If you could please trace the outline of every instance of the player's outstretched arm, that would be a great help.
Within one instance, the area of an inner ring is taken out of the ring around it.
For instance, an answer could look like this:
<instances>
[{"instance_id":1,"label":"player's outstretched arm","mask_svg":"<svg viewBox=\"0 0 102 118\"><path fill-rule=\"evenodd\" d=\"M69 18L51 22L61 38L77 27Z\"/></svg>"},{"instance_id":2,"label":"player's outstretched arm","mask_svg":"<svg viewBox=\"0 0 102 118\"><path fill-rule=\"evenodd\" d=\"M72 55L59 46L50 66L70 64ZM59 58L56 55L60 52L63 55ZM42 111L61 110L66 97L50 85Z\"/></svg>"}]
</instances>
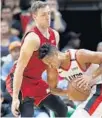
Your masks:
<instances>
[{"instance_id":1,"label":"player's outstretched arm","mask_svg":"<svg viewBox=\"0 0 102 118\"><path fill-rule=\"evenodd\" d=\"M20 90L23 78L23 74L24 70L28 63L34 51L35 51L39 48L40 42L39 44L39 39L37 39L36 35L35 37L33 32L33 34L31 33L27 35L23 44L21 48L20 55L19 59L18 60L14 75L13 88L13 93L12 108L12 112L14 116L18 116L19 114L19 107L20 103L18 97Z\"/></svg>"},{"instance_id":2,"label":"player's outstretched arm","mask_svg":"<svg viewBox=\"0 0 102 118\"><path fill-rule=\"evenodd\" d=\"M79 51L80 55L80 59L81 59L83 63L88 64L99 64L100 65L99 68L98 68L93 72L92 77L93 79L97 77L101 74L102 74L102 52L97 52L83 49L79 50L80 52Z\"/></svg>"},{"instance_id":3,"label":"player's outstretched arm","mask_svg":"<svg viewBox=\"0 0 102 118\"><path fill-rule=\"evenodd\" d=\"M56 69L48 67L47 70L47 81L49 85L49 92L50 92L55 95L63 96L67 96L68 94L68 90L64 90L59 88L57 88L58 80L58 73Z\"/></svg>"},{"instance_id":4,"label":"player's outstretched arm","mask_svg":"<svg viewBox=\"0 0 102 118\"><path fill-rule=\"evenodd\" d=\"M86 90L88 86L91 85L92 85L93 79L97 79L98 76L102 74L102 52L89 51L89 50L80 49L78 53L79 59L79 61L80 59L83 64L84 62L84 66L86 64L99 64L99 67L90 75L83 75L83 77L76 80L77 84L77 86L81 87L80 88L84 86Z\"/></svg>"}]
</instances>

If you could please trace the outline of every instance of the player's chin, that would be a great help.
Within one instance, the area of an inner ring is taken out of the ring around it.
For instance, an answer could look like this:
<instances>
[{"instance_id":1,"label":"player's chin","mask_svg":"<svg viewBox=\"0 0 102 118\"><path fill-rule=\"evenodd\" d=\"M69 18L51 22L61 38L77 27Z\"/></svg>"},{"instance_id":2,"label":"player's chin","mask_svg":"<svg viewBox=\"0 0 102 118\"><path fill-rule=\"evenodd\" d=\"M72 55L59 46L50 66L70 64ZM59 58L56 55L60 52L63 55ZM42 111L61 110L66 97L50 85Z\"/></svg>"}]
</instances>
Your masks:
<instances>
[{"instance_id":1,"label":"player's chin","mask_svg":"<svg viewBox=\"0 0 102 118\"><path fill-rule=\"evenodd\" d=\"M49 28L51 26L47 25L44 25L44 28Z\"/></svg>"},{"instance_id":2,"label":"player's chin","mask_svg":"<svg viewBox=\"0 0 102 118\"><path fill-rule=\"evenodd\" d=\"M51 26L49 25L48 23L46 26L47 28Z\"/></svg>"},{"instance_id":3,"label":"player's chin","mask_svg":"<svg viewBox=\"0 0 102 118\"><path fill-rule=\"evenodd\" d=\"M49 27L50 25L51 24L47 21L45 24L46 27Z\"/></svg>"}]
</instances>

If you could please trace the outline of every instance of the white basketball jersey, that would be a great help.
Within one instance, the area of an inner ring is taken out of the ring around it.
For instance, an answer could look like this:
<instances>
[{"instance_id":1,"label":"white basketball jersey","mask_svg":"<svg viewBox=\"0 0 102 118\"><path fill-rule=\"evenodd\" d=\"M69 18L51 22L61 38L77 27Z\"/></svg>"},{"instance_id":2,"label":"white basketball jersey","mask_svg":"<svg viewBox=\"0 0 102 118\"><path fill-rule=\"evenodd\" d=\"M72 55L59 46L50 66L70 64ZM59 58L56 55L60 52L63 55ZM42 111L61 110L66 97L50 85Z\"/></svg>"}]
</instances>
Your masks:
<instances>
[{"instance_id":1,"label":"white basketball jersey","mask_svg":"<svg viewBox=\"0 0 102 118\"><path fill-rule=\"evenodd\" d=\"M76 58L76 51L78 51L74 49L70 49L69 51L71 60L70 59L70 64L67 70L59 69L58 70L60 76L65 78L66 79L70 81L71 80L81 76L82 76L83 74L90 75L100 66L97 64L91 64L89 67L88 66L86 70L83 70L78 62ZM98 84L102 83L102 76L98 76L97 79L94 80L93 84Z\"/></svg>"}]
</instances>

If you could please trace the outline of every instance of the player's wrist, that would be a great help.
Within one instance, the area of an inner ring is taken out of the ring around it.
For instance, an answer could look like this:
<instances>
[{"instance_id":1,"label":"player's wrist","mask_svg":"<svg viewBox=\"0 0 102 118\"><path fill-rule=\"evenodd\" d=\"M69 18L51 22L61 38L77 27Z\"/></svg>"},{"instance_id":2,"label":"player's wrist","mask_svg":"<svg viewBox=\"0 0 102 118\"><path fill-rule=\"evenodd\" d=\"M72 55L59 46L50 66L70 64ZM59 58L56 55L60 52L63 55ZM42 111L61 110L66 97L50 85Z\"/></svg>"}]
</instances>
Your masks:
<instances>
[{"instance_id":1,"label":"player's wrist","mask_svg":"<svg viewBox=\"0 0 102 118\"><path fill-rule=\"evenodd\" d=\"M19 98L18 97L17 95L13 95L12 97L13 101Z\"/></svg>"}]
</instances>

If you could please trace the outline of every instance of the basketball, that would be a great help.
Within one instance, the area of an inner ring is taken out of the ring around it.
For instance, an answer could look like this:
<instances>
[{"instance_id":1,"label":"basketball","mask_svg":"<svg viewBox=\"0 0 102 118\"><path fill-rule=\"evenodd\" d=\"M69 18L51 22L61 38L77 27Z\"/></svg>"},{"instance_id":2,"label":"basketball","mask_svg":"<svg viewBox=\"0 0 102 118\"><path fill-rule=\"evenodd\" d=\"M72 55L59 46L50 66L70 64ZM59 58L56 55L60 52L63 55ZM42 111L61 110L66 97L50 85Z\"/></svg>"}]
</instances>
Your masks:
<instances>
[{"instance_id":1,"label":"basketball","mask_svg":"<svg viewBox=\"0 0 102 118\"><path fill-rule=\"evenodd\" d=\"M74 81L77 79L73 79L70 83L69 81L68 89L69 93L68 98L69 96L69 99L76 101L83 101L87 99L90 94L91 89L90 85L85 91L84 88L85 87L80 88L78 87L76 82Z\"/></svg>"}]
</instances>

